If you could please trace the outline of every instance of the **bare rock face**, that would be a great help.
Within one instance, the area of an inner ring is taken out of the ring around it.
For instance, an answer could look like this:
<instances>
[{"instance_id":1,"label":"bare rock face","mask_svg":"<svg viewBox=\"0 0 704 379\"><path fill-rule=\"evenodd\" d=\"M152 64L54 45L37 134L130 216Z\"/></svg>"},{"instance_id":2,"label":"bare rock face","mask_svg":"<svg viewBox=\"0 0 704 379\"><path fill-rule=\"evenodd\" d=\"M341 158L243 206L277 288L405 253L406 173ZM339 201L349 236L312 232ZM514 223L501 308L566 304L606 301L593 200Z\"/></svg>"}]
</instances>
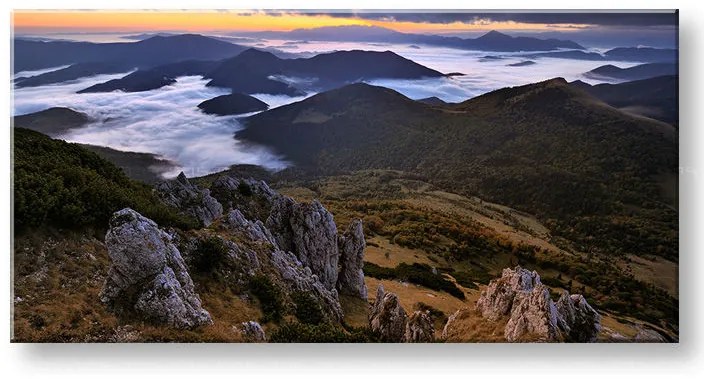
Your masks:
<instances>
[{"instance_id":1,"label":"bare rock face","mask_svg":"<svg viewBox=\"0 0 704 379\"><path fill-rule=\"evenodd\" d=\"M292 210L290 222L293 240L294 252L303 265L307 266L316 275L327 289L334 289L337 283L339 254L337 242L337 229L332 215L315 199L311 204L295 204Z\"/></svg>"},{"instance_id":2,"label":"bare rock face","mask_svg":"<svg viewBox=\"0 0 704 379\"><path fill-rule=\"evenodd\" d=\"M634 338L634 342L647 343L660 343L669 342L666 338L659 333L649 328L641 327L638 332Z\"/></svg>"},{"instance_id":3,"label":"bare rock face","mask_svg":"<svg viewBox=\"0 0 704 379\"><path fill-rule=\"evenodd\" d=\"M340 258L340 271L338 277L337 287L340 294L346 294L361 298L366 301L368 297L367 288L364 281L363 265L364 255L364 250L366 246L363 230L362 221L358 219L353 221L343 235L339 238L338 243Z\"/></svg>"},{"instance_id":4,"label":"bare rock face","mask_svg":"<svg viewBox=\"0 0 704 379\"><path fill-rule=\"evenodd\" d=\"M434 326L428 311L424 312L420 311L415 311L409 318L405 328L404 341L413 343L418 342L434 342Z\"/></svg>"},{"instance_id":5,"label":"bare rock face","mask_svg":"<svg viewBox=\"0 0 704 379\"><path fill-rule=\"evenodd\" d=\"M110 221L110 228L106 234L105 241L112 264L100 296L101 301L120 315L139 317L144 320L180 328L189 328L212 323L209 313L201 307L201 303L179 251L173 243L170 235L159 229L156 223L131 209L126 208L115 213Z\"/></svg>"},{"instance_id":6,"label":"bare rock face","mask_svg":"<svg viewBox=\"0 0 704 379\"><path fill-rule=\"evenodd\" d=\"M487 287L481 294L476 306L484 318L494 321L508 317L504 333L504 337L510 342L519 340L546 341L590 342L595 340L601 328L599 315L586 301L582 295L563 294L557 305L550 297L549 289L540 282L540 277L536 272L517 267L513 269L504 269L500 278L492 280Z\"/></svg>"},{"instance_id":7,"label":"bare rock face","mask_svg":"<svg viewBox=\"0 0 704 379\"><path fill-rule=\"evenodd\" d=\"M551 300L548 288L541 284L538 276L538 283L529 291L518 291L515 296L509 319L505 329L504 336L510 342L519 340L523 338L535 339L543 341L559 341L562 337L561 331L558 326L558 316L554 302Z\"/></svg>"},{"instance_id":8,"label":"bare rock face","mask_svg":"<svg viewBox=\"0 0 704 379\"><path fill-rule=\"evenodd\" d=\"M405 311L402 307L397 296L393 293L385 293L383 286L379 285L374 305L369 316L369 323L372 331L379 334L381 338L384 342L403 342L406 331L407 315Z\"/></svg>"},{"instance_id":9,"label":"bare rock face","mask_svg":"<svg viewBox=\"0 0 704 379\"><path fill-rule=\"evenodd\" d=\"M244 322L240 325L239 330L243 337L246 342L254 342L252 343L266 342L266 338L265 333L260 324L254 321L247 321L249 322Z\"/></svg>"},{"instance_id":10,"label":"bare rock face","mask_svg":"<svg viewBox=\"0 0 704 379\"><path fill-rule=\"evenodd\" d=\"M454 324L460 315L462 311L463 310L457 310L457 311L450 316L449 316L441 334L441 339L445 339L449 338L451 329L452 329Z\"/></svg>"},{"instance_id":11,"label":"bare rock face","mask_svg":"<svg viewBox=\"0 0 704 379\"><path fill-rule=\"evenodd\" d=\"M601 329L601 316L590 306L582 295L576 294L570 295L566 290L561 296L556 305L561 328L566 335L567 340L578 342L595 342Z\"/></svg>"},{"instance_id":12,"label":"bare rock face","mask_svg":"<svg viewBox=\"0 0 704 379\"><path fill-rule=\"evenodd\" d=\"M182 171L175 180L171 180L158 183L155 187L156 193L164 203L180 210L184 213L193 216L205 226L209 226L214 220L222 216L223 212L223 207L216 199L211 196L209 189L201 189L189 182Z\"/></svg>"},{"instance_id":13,"label":"bare rock face","mask_svg":"<svg viewBox=\"0 0 704 379\"><path fill-rule=\"evenodd\" d=\"M294 252L295 248L293 238L293 233L290 222L294 205L296 204L294 200L287 196L278 195L272 198L269 215L265 222L266 227L272 232L280 249L287 251Z\"/></svg>"},{"instance_id":14,"label":"bare rock face","mask_svg":"<svg viewBox=\"0 0 704 379\"><path fill-rule=\"evenodd\" d=\"M477 308L482 314L486 318L492 321L496 321L510 314L516 294L520 292L530 292L540 281L538 274L516 266L516 269L504 269L500 278L491 281L487 288L482 292L477 304Z\"/></svg>"},{"instance_id":15,"label":"bare rock face","mask_svg":"<svg viewBox=\"0 0 704 379\"><path fill-rule=\"evenodd\" d=\"M272 234L260 220L253 221L247 220L243 214L237 209L228 212L225 221L231 228L236 229L244 233L253 240L268 242L277 247L277 242Z\"/></svg>"}]
</instances>

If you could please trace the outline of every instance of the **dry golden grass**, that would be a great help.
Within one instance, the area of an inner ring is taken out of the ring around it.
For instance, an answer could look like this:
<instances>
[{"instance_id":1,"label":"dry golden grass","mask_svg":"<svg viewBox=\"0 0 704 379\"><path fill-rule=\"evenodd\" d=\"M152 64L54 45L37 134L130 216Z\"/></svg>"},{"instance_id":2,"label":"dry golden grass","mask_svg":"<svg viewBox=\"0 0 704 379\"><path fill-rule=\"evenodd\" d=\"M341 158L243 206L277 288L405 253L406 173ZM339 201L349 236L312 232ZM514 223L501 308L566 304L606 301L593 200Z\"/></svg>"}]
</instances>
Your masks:
<instances>
[{"instance_id":1,"label":"dry golden grass","mask_svg":"<svg viewBox=\"0 0 704 379\"><path fill-rule=\"evenodd\" d=\"M419 249L412 249L403 247L396 244L391 244L386 237L375 236L367 239L367 244L364 257L365 261L373 263L382 267L394 268L401 263L413 264L411 263L424 263L433 266L443 265L448 266L446 260L435 255L431 260L431 255L424 251Z\"/></svg>"},{"instance_id":2,"label":"dry golden grass","mask_svg":"<svg viewBox=\"0 0 704 379\"><path fill-rule=\"evenodd\" d=\"M504 331L507 320L501 320L494 322L489 321L483 318L479 312L472 307L460 310L458 315L448 328L446 336L446 342L506 342L504 335Z\"/></svg>"},{"instance_id":3,"label":"dry golden grass","mask_svg":"<svg viewBox=\"0 0 704 379\"><path fill-rule=\"evenodd\" d=\"M625 259L621 259L617 264L622 268L633 275L636 279L653 285L666 291L673 297L678 298L678 264L660 257L641 257L634 255L628 255Z\"/></svg>"},{"instance_id":4,"label":"dry golden grass","mask_svg":"<svg viewBox=\"0 0 704 379\"><path fill-rule=\"evenodd\" d=\"M345 324L355 327L364 327L368 326L368 317L370 309L370 303L356 297L341 295L340 297L340 301L344 314L344 320Z\"/></svg>"}]
</instances>

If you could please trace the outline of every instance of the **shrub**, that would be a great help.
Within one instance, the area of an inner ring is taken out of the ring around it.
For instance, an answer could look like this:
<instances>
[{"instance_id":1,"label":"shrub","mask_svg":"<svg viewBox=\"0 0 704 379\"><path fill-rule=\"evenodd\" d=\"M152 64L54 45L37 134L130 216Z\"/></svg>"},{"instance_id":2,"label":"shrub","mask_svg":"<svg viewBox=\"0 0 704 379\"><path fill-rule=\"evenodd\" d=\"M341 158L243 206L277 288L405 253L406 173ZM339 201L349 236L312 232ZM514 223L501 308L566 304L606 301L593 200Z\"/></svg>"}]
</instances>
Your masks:
<instances>
[{"instance_id":1,"label":"shrub","mask_svg":"<svg viewBox=\"0 0 704 379\"><path fill-rule=\"evenodd\" d=\"M239 193L243 195L248 197L253 195L253 192L249 184L244 181L240 181L238 185L238 189Z\"/></svg>"},{"instance_id":2,"label":"shrub","mask_svg":"<svg viewBox=\"0 0 704 379\"><path fill-rule=\"evenodd\" d=\"M433 290L442 290L459 299L464 299L465 295L454 283L448 280L442 275L438 273L434 273L432 268L426 264L414 263L410 265L405 263L401 263L395 268L387 268L379 266L370 262L365 262L363 268L365 275L379 279L395 279L407 281L416 284L421 285Z\"/></svg>"},{"instance_id":3,"label":"shrub","mask_svg":"<svg viewBox=\"0 0 704 379\"><path fill-rule=\"evenodd\" d=\"M329 324L322 324L316 325L297 323L284 323L271 335L269 341L277 343L349 343L378 342L378 340L368 328L351 328L350 332L346 332L343 328Z\"/></svg>"},{"instance_id":4,"label":"shrub","mask_svg":"<svg viewBox=\"0 0 704 379\"><path fill-rule=\"evenodd\" d=\"M271 281L268 277L261 275L257 275L251 279L249 285L251 293L258 299L263 315L262 322L276 321L280 321L284 309L281 294L279 290Z\"/></svg>"},{"instance_id":5,"label":"shrub","mask_svg":"<svg viewBox=\"0 0 704 379\"><path fill-rule=\"evenodd\" d=\"M324 314L319 304L314 297L307 293L302 291L297 291L290 295L295 305L295 315L299 321L305 324L309 324L316 325L321 323L324 319Z\"/></svg>"},{"instance_id":6,"label":"shrub","mask_svg":"<svg viewBox=\"0 0 704 379\"><path fill-rule=\"evenodd\" d=\"M217 268L221 266L227 254L227 248L221 238L217 237L210 237L198 241L198 245L194 253L193 265L196 271L202 273L211 273Z\"/></svg>"},{"instance_id":7,"label":"shrub","mask_svg":"<svg viewBox=\"0 0 704 379\"><path fill-rule=\"evenodd\" d=\"M17 127L14 131L14 190L15 224L19 232L31 227L46 226L75 229L88 226L104 229L113 213L125 207L130 207L156 222L161 226L173 226L188 230L198 226L195 219L180 214L157 199L149 186L129 179L120 168L78 145L52 139L40 133Z\"/></svg>"}]
</instances>

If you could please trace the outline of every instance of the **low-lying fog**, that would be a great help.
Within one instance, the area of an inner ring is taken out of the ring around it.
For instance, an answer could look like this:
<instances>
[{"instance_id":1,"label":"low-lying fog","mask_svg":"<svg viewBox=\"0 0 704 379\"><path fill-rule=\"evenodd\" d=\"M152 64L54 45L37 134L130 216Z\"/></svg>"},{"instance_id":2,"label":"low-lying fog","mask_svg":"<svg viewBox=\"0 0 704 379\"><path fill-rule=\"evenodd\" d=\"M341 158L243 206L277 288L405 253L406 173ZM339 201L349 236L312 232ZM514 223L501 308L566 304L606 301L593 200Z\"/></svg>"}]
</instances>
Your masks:
<instances>
[{"instance_id":1,"label":"low-lying fog","mask_svg":"<svg viewBox=\"0 0 704 379\"><path fill-rule=\"evenodd\" d=\"M31 113L52 107L67 107L90 115L95 121L83 128L74 130L60 137L69 141L105 146L119 150L152 153L177 163L178 167L166 176L175 176L181 169L190 177L219 171L238 163L257 164L274 170L283 168L288 164L270 151L262 147L246 146L233 138L233 133L242 127L235 116L223 117L203 114L197 107L200 102L230 92L225 89L206 87L206 81L199 77L180 77L174 85L155 90L135 93L100 93L76 94L77 91L97 83L124 76L126 74L103 75L60 84L14 90L14 115ZM621 67L629 67L637 63L593 61L547 58L530 59L512 56L502 59L484 59L485 56L508 55L489 52L467 51L437 47L359 43L308 42L286 44L282 41L266 41L265 45L274 46L286 52L312 54L316 52L357 49L372 50L391 50L418 63L445 73L459 72L467 75L458 77L414 80L373 80L368 83L394 89L413 99L436 96L446 101L457 102L500 88L531 83L559 76L571 81L579 79L592 83L596 82L583 77L583 73L605 64L615 64ZM273 108L304 99L284 96L254 95ZM531 59L535 64L517 67L507 65ZM47 70L16 73L13 77L36 75Z\"/></svg>"}]
</instances>

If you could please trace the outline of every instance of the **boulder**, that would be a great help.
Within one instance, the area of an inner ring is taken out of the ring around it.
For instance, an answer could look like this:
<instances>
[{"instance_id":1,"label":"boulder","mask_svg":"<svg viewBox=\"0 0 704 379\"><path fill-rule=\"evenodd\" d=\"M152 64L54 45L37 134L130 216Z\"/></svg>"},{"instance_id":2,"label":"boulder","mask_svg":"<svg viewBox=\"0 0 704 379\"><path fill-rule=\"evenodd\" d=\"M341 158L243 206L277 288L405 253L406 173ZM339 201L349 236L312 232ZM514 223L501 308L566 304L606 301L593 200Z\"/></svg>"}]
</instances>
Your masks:
<instances>
[{"instance_id":1,"label":"boulder","mask_svg":"<svg viewBox=\"0 0 704 379\"><path fill-rule=\"evenodd\" d=\"M338 240L338 247L340 255L340 271L338 277L337 287L340 294L344 294L358 297L366 301L368 297L367 290L364 280L363 266L364 262L364 251L366 246L363 232L362 221L358 219L352 222L348 228Z\"/></svg>"},{"instance_id":2,"label":"boulder","mask_svg":"<svg viewBox=\"0 0 704 379\"><path fill-rule=\"evenodd\" d=\"M576 294L571 295L565 290L556 304L561 329L565 332L567 341L582 342L595 342L601 329L601 316L590 306L582 295Z\"/></svg>"},{"instance_id":3,"label":"boulder","mask_svg":"<svg viewBox=\"0 0 704 379\"><path fill-rule=\"evenodd\" d=\"M407 315L405 311L402 307L397 296L393 293L385 293L383 286L380 284L377 290L376 298L369 317L369 323L371 331L378 334L384 342L403 342L406 332Z\"/></svg>"},{"instance_id":4,"label":"boulder","mask_svg":"<svg viewBox=\"0 0 704 379\"><path fill-rule=\"evenodd\" d=\"M413 343L418 342L434 342L434 327L433 322L429 314L429 311L415 311L409 318L405 328L404 341Z\"/></svg>"},{"instance_id":5,"label":"boulder","mask_svg":"<svg viewBox=\"0 0 704 379\"><path fill-rule=\"evenodd\" d=\"M247 342L252 342L257 343L262 342L266 342L266 338L265 333L260 324L254 321L247 321L249 322L244 322L240 325L239 330L243 338Z\"/></svg>"},{"instance_id":6,"label":"boulder","mask_svg":"<svg viewBox=\"0 0 704 379\"><path fill-rule=\"evenodd\" d=\"M158 196L164 203L177 209L186 214L194 217L205 226L209 226L214 220L222 216L223 212L223 207L214 197L210 196L210 191L207 189L202 189L190 183L182 171L176 179L162 182L155 185L155 189Z\"/></svg>"},{"instance_id":7,"label":"boulder","mask_svg":"<svg viewBox=\"0 0 704 379\"><path fill-rule=\"evenodd\" d=\"M651 329L643 327L640 327L638 332L634 338L634 342L649 343L660 343L669 342L666 338L659 333Z\"/></svg>"},{"instance_id":8,"label":"boulder","mask_svg":"<svg viewBox=\"0 0 704 379\"><path fill-rule=\"evenodd\" d=\"M491 281L481 295L477 302L477 309L481 312L483 316L491 321L496 321L506 316L510 315L514 299L519 292L527 292L532 291L536 284L540 283L540 278L536 272L527 270L517 266L515 269L504 269L500 278Z\"/></svg>"},{"instance_id":9,"label":"boulder","mask_svg":"<svg viewBox=\"0 0 704 379\"><path fill-rule=\"evenodd\" d=\"M492 280L477 300L477 310L490 321L496 321L508 317L503 336L509 341L553 341L590 342L594 341L601 328L599 315L586 301L583 296L564 293L556 305L550 297L549 289L540 282L540 276L534 271L529 271L518 266L513 269L505 268L500 278Z\"/></svg>"},{"instance_id":10,"label":"boulder","mask_svg":"<svg viewBox=\"0 0 704 379\"><path fill-rule=\"evenodd\" d=\"M337 240L337 229L332 216L316 199L308 204L295 204L291 212L290 222L294 248L294 252L303 265L308 266L326 288L330 290L334 289L337 283L339 254Z\"/></svg>"},{"instance_id":11,"label":"boulder","mask_svg":"<svg viewBox=\"0 0 704 379\"><path fill-rule=\"evenodd\" d=\"M131 209L126 208L117 212L112 216L105 240L111 262L108 276L100 295L100 300L120 316L135 317L147 321L179 328L189 328L212 323L210 315L202 306L184 262L170 235L158 228L156 223Z\"/></svg>"}]
</instances>

